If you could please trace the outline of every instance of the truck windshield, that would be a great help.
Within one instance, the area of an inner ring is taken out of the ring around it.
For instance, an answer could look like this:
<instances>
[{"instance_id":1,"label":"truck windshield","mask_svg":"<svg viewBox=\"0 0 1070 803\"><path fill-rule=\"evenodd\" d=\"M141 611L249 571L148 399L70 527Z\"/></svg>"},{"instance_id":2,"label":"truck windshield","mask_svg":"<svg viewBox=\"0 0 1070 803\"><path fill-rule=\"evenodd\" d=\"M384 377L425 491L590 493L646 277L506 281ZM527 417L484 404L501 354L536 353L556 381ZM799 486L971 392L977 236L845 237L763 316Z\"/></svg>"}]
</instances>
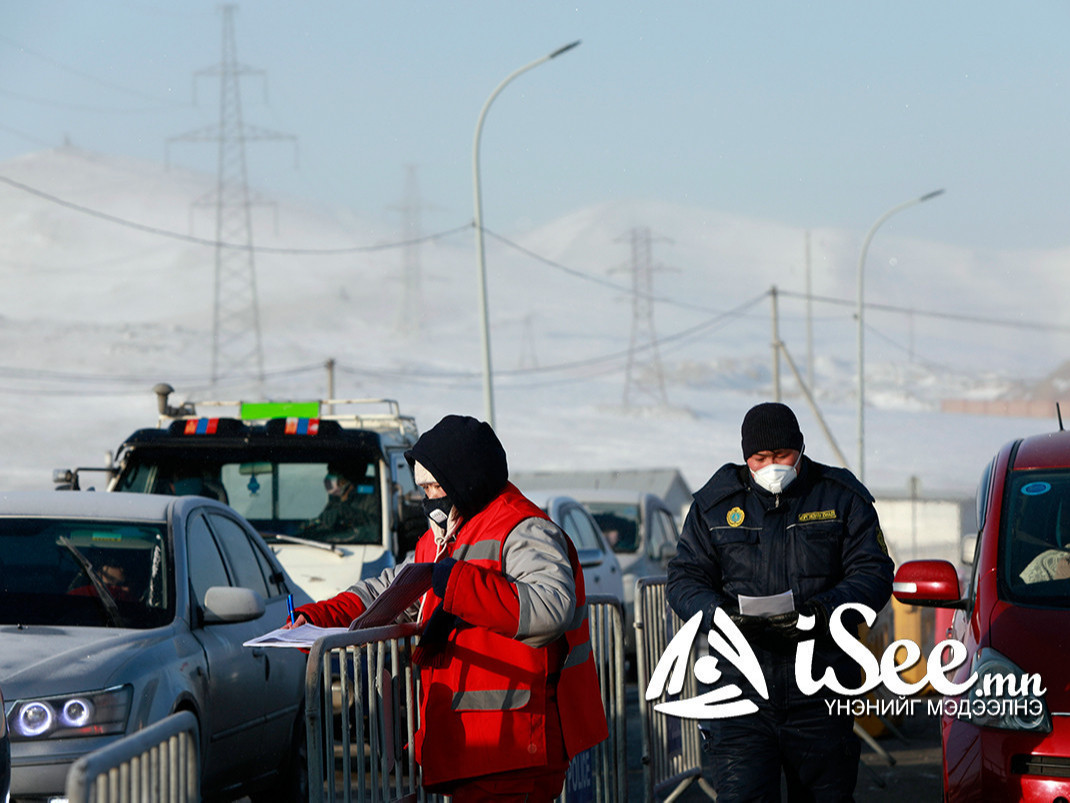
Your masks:
<instances>
[{"instance_id":1,"label":"truck windshield","mask_svg":"<svg viewBox=\"0 0 1070 803\"><path fill-rule=\"evenodd\" d=\"M382 512L380 494L380 465L378 460L343 460L327 462L287 462L275 460L196 461L187 459L180 463L165 458L158 461L137 460L130 463L119 478L115 490L119 491L184 495L197 494L228 504L246 518L264 535L282 534L339 544L378 544L382 542Z\"/></svg>"},{"instance_id":2,"label":"truck windshield","mask_svg":"<svg viewBox=\"0 0 1070 803\"><path fill-rule=\"evenodd\" d=\"M1008 479L1002 533L1001 552L1004 586L1012 600L1037 604L1047 604L1063 607L1070 606L1070 469L1057 469L1015 473Z\"/></svg>"}]
</instances>

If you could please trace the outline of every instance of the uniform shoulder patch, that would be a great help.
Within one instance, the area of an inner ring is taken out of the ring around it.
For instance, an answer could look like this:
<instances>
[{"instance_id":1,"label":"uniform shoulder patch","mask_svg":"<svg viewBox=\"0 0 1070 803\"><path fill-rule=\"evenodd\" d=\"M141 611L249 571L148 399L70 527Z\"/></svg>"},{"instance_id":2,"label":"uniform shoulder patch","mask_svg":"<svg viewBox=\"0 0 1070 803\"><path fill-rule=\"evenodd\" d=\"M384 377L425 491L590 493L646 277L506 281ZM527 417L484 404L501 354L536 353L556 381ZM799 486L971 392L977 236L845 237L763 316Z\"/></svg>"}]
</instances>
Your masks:
<instances>
[{"instance_id":1,"label":"uniform shoulder patch","mask_svg":"<svg viewBox=\"0 0 1070 803\"><path fill-rule=\"evenodd\" d=\"M798 517L798 521L801 523L819 521L828 521L837 519L837 512L833 509L828 510L803 512Z\"/></svg>"},{"instance_id":2,"label":"uniform shoulder patch","mask_svg":"<svg viewBox=\"0 0 1070 803\"><path fill-rule=\"evenodd\" d=\"M879 547L885 556L889 556L889 553L885 538L882 530L878 525L877 532L877 542Z\"/></svg>"},{"instance_id":3,"label":"uniform shoulder patch","mask_svg":"<svg viewBox=\"0 0 1070 803\"><path fill-rule=\"evenodd\" d=\"M728 524L732 527L738 527L743 523L745 516L744 512L740 507L736 506L728 511L726 518Z\"/></svg>"}]
</instances>

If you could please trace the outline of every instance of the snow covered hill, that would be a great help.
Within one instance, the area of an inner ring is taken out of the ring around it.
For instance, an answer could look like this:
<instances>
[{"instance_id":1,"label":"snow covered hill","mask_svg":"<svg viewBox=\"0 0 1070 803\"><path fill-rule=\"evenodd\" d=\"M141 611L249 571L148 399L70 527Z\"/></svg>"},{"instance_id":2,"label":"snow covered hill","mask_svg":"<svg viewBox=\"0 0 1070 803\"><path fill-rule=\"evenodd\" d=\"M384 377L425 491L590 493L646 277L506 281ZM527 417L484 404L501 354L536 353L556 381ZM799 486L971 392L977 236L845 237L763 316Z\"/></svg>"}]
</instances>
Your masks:
<instances>
[{"instance_id":1,"label":"snow covered hill","mask_svg":"<svg viewBox=\"0 0 1070 803\"><path fill-rule=\"evenodd\" d=\"M336 397L392 397L425 428L449 411L483 416L475 259L472 229L459 219L454 230L406 251L401 227L285 199L254 205L257 286L266 379L261 387L250 374L211 385L214 252L213 177L64 147L0 164L0 439L0 488L48 487L53 467L97 464L130 430L155 423L154 383L168 380L181 399L321 397L327 390L326 360L334 358ZM498 232L488 219L487 255L497 428L516 469L675 466L695 488L724 461L738 459L738 423L750 404L772 397L773 286L776 290L779 335L804 377L812 365L816 400L848 462L856 460L854 297L861 232L802 230L719 211L637 200L619 200L576 210L531 232ZM923 491L969 493L984 462L1008 438L1054 428L1054 404L1050 420L989 418L940 413L941 398L993 398L1042 379L1065 362L1070 338L1065 313L1070 288L1069 251L994 253L897 238L891 225L873 240L865 266L866 309L866 481L873 489L900 492L917 475ZM781 365L783 394L799 413L813 458L837 460L785 363ZM651 300L637 305L631 291L635 264L651 266ZM407 291L423 314L403 322ZM405 281L404 266L419 266L420 282ZM807 310L807 284L817 300ZM661 365L664 398L654 369Z\"/></svg>"}]
</instances>

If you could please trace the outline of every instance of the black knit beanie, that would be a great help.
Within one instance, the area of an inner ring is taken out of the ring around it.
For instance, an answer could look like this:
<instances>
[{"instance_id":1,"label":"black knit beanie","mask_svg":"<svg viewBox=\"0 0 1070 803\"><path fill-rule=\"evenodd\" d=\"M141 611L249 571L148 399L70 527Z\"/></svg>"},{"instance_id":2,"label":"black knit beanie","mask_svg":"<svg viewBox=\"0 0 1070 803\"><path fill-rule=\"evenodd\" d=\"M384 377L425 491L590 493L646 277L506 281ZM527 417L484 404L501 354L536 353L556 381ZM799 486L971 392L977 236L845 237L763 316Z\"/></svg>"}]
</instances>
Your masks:
<instances>
[{"instance_id":1,"label":"black knit beanie","mask_svg":"<svg viewBox=\"0 0 1070 803\"><path fill-rule=\"evenodd\" d=\"M774 451L780 449L802 450L804 441L797 419L792 410L784 404L773 402L759 404L751 408L744 417L741 430L743 455L745 460L759 451Z\"/></svg>"},{"instance_id":2,"label":"black knit beanie","mask_svg":"<svg viewBox=\"0 0 1070 803\"><path fill-rule=\"evenodd\" d=\"M421 436L405 456L411 466L417 461L431 473L464 517L471 518L493 500L504 488L508 481L508 468L505 450L490 425L469 416L448 415Z\"/></svg>"}]
</instances>

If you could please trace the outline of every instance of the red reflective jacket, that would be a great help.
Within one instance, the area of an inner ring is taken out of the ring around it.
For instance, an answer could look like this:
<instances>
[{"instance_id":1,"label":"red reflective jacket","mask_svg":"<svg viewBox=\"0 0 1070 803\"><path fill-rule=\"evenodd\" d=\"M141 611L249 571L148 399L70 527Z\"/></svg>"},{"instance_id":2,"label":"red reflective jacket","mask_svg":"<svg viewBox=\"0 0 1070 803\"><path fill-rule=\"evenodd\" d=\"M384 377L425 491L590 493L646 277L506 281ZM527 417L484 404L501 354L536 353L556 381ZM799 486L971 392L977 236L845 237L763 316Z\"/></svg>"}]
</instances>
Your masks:
<instances>
[{"instance_id":1,"label":"red reflective jacket","mask_svg":"<svg viewBox=\"0 0 1070 803\"><path fill-rule=\"evenodd\" d=\"M565 636L544 647L531 647L512 637L518 632L519 602L517 588L502 572L501 554L506 537L523 519L547 516L510 484L497 498L459 529L457 540L451 544L450 555L458 560L451 571L443 608L465 622L451 633L442 656L448 661L422 670L421 728L416 738L416 754L426 785L546 764L545 710L555 697L547 691L556 684L556 699L565 746L569 758L607 738L608 732L590 644L583 576L574 546L566 537L576 591L576 614ZM437 547L429 531L417 544L415 561L433 561ZM423 606L425 620L440 602L431 590Z\"/></svg>"}]
</instances>

